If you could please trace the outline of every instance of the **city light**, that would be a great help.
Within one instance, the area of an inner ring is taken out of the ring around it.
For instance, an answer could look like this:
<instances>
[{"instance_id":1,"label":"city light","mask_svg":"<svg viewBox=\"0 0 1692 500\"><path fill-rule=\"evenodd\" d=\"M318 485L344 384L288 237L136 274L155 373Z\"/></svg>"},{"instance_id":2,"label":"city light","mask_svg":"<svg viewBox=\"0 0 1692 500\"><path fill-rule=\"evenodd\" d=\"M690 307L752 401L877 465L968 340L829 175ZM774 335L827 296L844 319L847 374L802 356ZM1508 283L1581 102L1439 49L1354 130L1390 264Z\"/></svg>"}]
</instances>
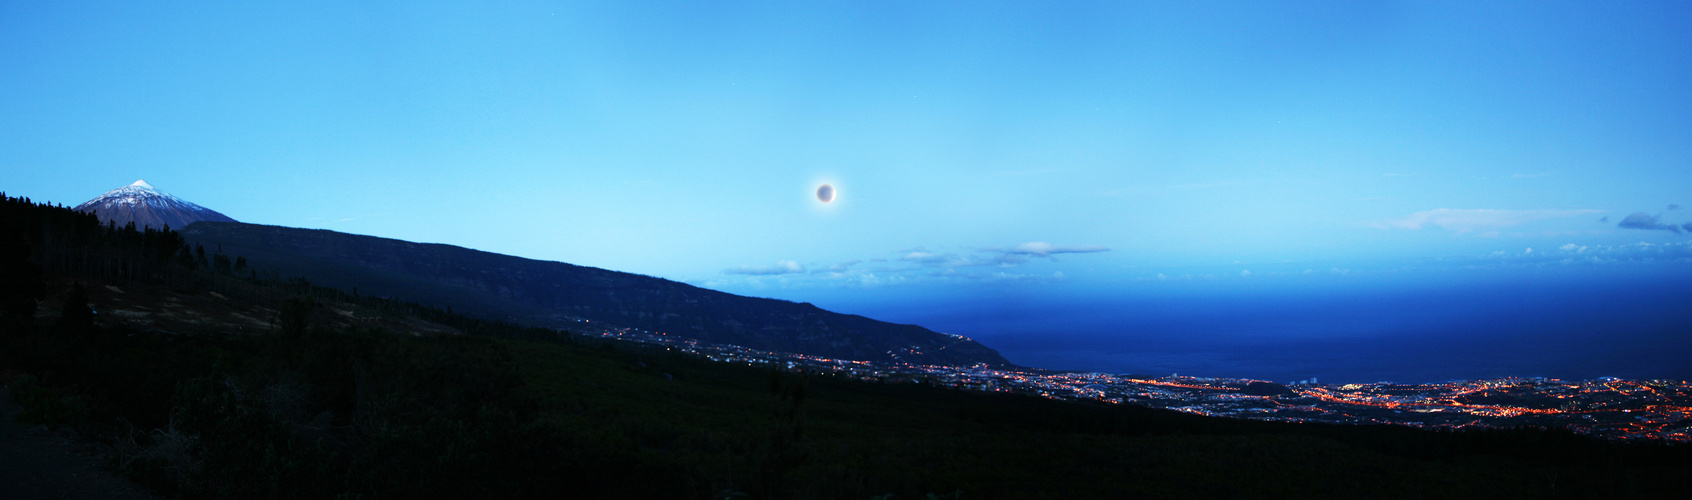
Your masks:
<instances>
[{"instance_id":1,"label":"city light","mask_svg":"<svg viewBox=\"0 0 1692 500\"><path fill-rule=\"evenodd\" d=\"M964 390L1017 393L1062 400L1088 400L1111 404L1133 404L1210 416L1276 421L1351 424L1389 424L1434 429L1459 429L1496 427L1533 427L1560 429L1610 439L1692 442L1692 385L1685 381L1654 380L1642 381L1609 378L1581 381L1516 377L1431 384L1359 383L1323 385L1308 379L1293 383L1280 395L1258 395L1242 393L1249 385L1263 380L1180 376L1148 378L1093 372L1020 371L1009 367L924 365L905 362L898 352L888 351L884 360L852 360L750 349L740 346L708 343L634 329L613 329L591 334L604 338L662 347L720 362L732 362L876 382L921 383Z\"/></svg>"}]
</instances>

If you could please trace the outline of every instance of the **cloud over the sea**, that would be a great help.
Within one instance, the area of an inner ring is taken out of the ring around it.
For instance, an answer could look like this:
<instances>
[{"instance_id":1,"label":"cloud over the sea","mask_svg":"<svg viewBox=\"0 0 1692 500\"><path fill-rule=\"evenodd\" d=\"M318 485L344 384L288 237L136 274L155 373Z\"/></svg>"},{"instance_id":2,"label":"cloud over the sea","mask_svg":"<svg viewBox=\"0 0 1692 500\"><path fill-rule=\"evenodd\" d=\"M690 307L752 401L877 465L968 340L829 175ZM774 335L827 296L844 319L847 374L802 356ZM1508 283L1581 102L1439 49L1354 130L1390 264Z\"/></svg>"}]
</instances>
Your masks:
<instances>
[{"instance_id":1,"label":"cloud over the sea","mask_svg":"<svg viewBox=\"0 0 1692 500\"><path fill-rule=\"evenodd\" d=\"M698 281L702 286L807 287L847 286L851 287L930 283L1005 283L1062 281L1068 278L1055 255L1108 252L1108 247L1086 244L1055 244L1039 241L1031 241L1011 246L980 247L959 251L947 251L918 247L891 253L887 256L845 260L834 264L783 260L767 266L746 266L723 269L722 274L736 276Z\"/></svg>"},{"instance_id":2,"label":"cloud over the sea","mask_svg":"<svg viewBox=\"0 0 1692 500\"><path fill-rule=\"evenodd\" d=\"M1534 221L1585 216L1602 213L1602 210L1584 209L1565 210L1551 209L1517 210L1477 209L1455 209L1441 208L1417 212L1400 218L1378 221L1370 225L1383 229L1397 229L1418 230L1428 226L1435 226L1460 233L1475 231L1491 230L1518 225Z\"/></svg>"},{"instance_id":3,"label":"cloud over the sea","mask_svg":"<svg viewBox=\"0 0 1692 500\"><path fill-rule=\"evenodd\" d=\"M726 274L734 274L743 275L762 276L803 273L805 271L804 266L793 260L782 260L771 266L746 266L727 269L723 271Z\"/></svg>"},{"instance_id":4,"label":"cloud over the sea","mask_svg":"<svg viewBox=\"0 0 1692 500\"><path fill-rule=\"evenodd\" d=\"M926 266L946 266L953 267L973 265L972 261L962 256L952 253L936 253L921 249L916 249L904 253L897 258L898 261L914 263Z\"/></svg>"},{"instance_id":5,"label":"cloud over the sea","mask_svg":"<svg viewBox=\"0 0 1692 500\"><path fill-rule=\"evenodd\" d=\"M1050 257L1055 254L1072 253L1088 253L1107 252L1108 248L1097 245L1055 245L1050 243L1036 241L1023 243L1013 247L996 250L1006 254L1021 255L1040 257Z\"/></svg>"}]
</instances>

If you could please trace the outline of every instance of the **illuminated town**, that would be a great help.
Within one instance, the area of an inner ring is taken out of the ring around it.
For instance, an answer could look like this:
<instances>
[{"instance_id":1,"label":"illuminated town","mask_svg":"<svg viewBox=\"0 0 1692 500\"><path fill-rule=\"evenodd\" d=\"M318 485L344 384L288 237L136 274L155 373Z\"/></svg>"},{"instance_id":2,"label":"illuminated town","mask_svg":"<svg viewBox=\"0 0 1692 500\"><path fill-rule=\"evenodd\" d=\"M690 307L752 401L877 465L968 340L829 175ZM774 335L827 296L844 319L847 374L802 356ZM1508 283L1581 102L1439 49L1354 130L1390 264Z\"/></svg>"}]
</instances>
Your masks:
<instances>
[{"instance_id":1,"label":"illuminated town","mask_svg":"<svg viewBox=\"0 0 1692 500\"><path fill-rule=\"evenodd\" d=\"M1281 421L1353 424L1389 424L1435 429L1526 426L1567 430L1580 434L1620 440L1656 440L1673 443L1692 443L1692 385L1685 381L1604 378L1579 381L1538 378L1508 378L1423 384L1369 383L1326 386L1313 379L1283 384L1259 380L1171 375L1159 377L999 368L986 366L962 367L831 359L801 354L761 351L628 329L599 331L596 337L647 344L723 362L741 363L890 383L922 383L967 390L1018 393L1064 400L1089 400L1112 404L1133 404L1212 416Z\"/></svg>"}]
</instances>

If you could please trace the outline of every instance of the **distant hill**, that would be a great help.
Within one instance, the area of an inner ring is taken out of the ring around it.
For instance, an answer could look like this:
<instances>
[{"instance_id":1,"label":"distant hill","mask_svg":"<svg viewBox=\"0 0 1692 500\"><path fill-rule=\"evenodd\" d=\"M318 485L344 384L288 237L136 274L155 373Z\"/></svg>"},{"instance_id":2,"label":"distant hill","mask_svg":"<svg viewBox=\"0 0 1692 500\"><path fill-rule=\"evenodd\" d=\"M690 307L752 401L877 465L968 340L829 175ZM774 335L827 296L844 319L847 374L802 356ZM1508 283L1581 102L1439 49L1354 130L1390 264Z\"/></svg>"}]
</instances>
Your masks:
<instances>
[{"instance_id":1,"label":"distant hill","mask_svg":"<svg viewBox=\"0 0 1692 500\"><path fill-rule=\"evenodd\" d=\"M764 350L794 352L841 359L959 365L982 364L1009 365L999 353L968 339L935 332L919 326L893 324L855 315L834 313L806 303L739 296L654 277L548 261L540 261L440 244L429 244L321 230L210 221L189 225L181 231L187 241L247 258L255 268L275 268L285 276L301 276L319 284L442 307L477 316L551 328L580 328L582 320Z\"/></svg>"},{"instance_id":2,"label":"distant hill","mask_svg":"<svg viewBox=\"0 0 1692 500\"><path fill-rule=\"evenodd\" d=\"M76 206L73 210L96 213L102 223L114 223L120 227L132 222L139 228L150 227L161 230L166 226L179 229L197 221L237 222L231 218L212 210L165 193L142 180L138 180L132 184L109 191L100 196Z\"/></svg>"}]
</instances>

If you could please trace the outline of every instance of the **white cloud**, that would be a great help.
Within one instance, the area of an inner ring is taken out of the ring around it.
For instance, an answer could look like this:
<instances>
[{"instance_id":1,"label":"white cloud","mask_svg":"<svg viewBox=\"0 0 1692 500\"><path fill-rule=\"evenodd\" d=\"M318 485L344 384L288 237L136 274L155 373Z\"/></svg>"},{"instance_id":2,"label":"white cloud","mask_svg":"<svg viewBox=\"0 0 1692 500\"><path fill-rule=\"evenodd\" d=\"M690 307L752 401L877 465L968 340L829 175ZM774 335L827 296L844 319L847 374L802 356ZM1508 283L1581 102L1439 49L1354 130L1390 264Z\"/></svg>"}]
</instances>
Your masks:
<instances>
[{"instance_id":1,"label":"white cloud","mask_svg":"<svg viewBox=\"0 0 1692 500\"><path fill-rule=\"evenodd\" d=\"M1014 267L1027 263L1029 258L1046 258L1051 259L1054 255L1070 253L1093 253L1109 251L1106 247L1095 245L1058 245L1038 241L1024 243L1009 247L997 247L978 249L979 252L985 252L997 255L981 255L969 256L952 253L936 253L921 248L907 251L896 260L934 267L968 267L981 266Z\"/></svg>"},{"instance_id":2,"label":"white cloud","mask_svg":"<svg viewBox=\"0 0 1692 500\"><path fill-rule=\"evenodd\" d=\"M790 274L800 273L804 272L804 267L797 262L792 260L782 260L771 266L746 266L728 269L722 271L727 274L734 274L758 276Z\"/></svg>"},{"instance_id":3,"label":"white cloud","mask_svg":"<svg viewBox=\"0 0 1692 500\"><path fill-rule=\"evenodd\" d=\"M845 273L853 267L862 262L861 260L853 259L851 260L843 261L827 268L816 271L817 272L823 272L839 274L840 273Z\"/></svg>"},{"instance_id":4,"label":"white cloud","mask_svg":"<svg viewBox=\"0 0 1692 500\"><path fill-rule=\"evenodd\" d=\"M804 264L791 260L783 260L768 266L747 266L724 269L722 274L739 276L726 280L709 280L710 284L739 283L756 287L769 286L792 287L825 286L879 286L906 283L939 282L1033 282L1066 280L1069 276L1065 270L1048 270L1038 274L1018 274L1008 269L1028 264L1030 260L1041 258L1052 259L1055 254L1104 252L1110 249L1096 245L1059 245L1043 242L1028 242L1010 247L977 248L967 252L947 252L918 247L892 253L892 257L845 260L832 265L817 263ZM1000 272L987 272L981 268L1001 268Z\"/></svg>"},{"instance_id":5,"label":"white cloud","mask_svg":"<svg viewBox=\"0 0 1692 500\"><path fill-rule=\"evenodd\" d=\"M939 254L922 250L915 250L906 253L897 260L916 263L926 266L936 266L953 267L973 265L974 263L967 258L951 253Z\"/></svg>"},{"instance_id":6,"label":"white cloud","mask_svg":"<svg viewBox=\"0 0 1692 500\"><path fill-rule=\"evenodd\" d=\"M1096 245L1055 245L1050 243L1037 241L1023 243L1007 249L995 249L1006 254L1023 255L1042 257L1049 257L1054 254L1071 253L1092 253L1109 251L1107 247Z\"/></svg>"},{"instance_id":7,"label":"white cloud","mask_svg":"<svg viewBox=\"0 0 1692 500\"><path fill-rule=\"evenodd\" d=\"M1372 226L1383 229L1398 229L1419 230L1426 226L1437 226L1460 233L1482 230L1494 230L1534 221L1585 216L1604 212L1590 209L1568 210L1539 209L1533 210L1455 209L1441 208L1419 212L1400 218L1374 222ZM1496 236L1494 232L1488 231L1484 236Z\"/></svg>"}]
</instances>

